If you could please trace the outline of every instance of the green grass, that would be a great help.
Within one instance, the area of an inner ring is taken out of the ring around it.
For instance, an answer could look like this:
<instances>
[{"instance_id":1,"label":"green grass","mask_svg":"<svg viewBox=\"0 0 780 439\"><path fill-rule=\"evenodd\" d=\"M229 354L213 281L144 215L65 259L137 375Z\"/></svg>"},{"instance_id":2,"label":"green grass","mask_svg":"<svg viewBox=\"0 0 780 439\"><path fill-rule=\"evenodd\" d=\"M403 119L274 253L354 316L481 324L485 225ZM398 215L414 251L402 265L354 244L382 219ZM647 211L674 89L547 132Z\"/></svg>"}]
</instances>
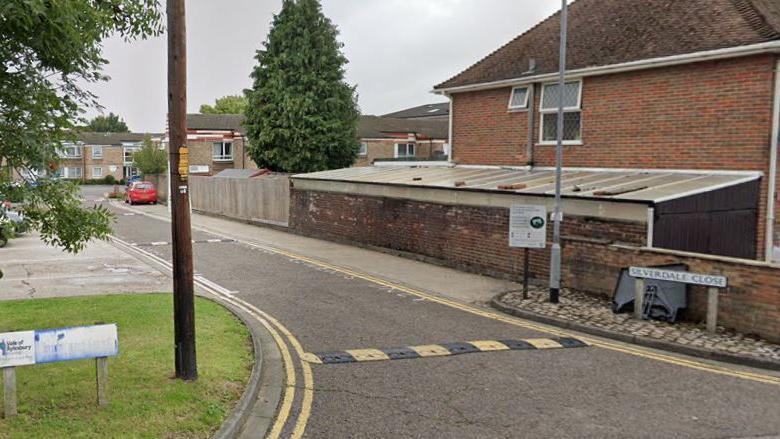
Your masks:
<instances>
[{"instance_id":1,"label":"green grass","mask_svg":"<svg viewBox=\"0 0 780 439\"><path fill-rule=\"evenodd\" d=\"M213 302L198 298L196 302L196 326L199 378L197 382L187 383L172 378L174 368L173 360L172 297L169 293L12 301L0 302L0 332L104 323L118 323L120 351L119 356L109 359L109 407L101 408L96 404L95 364L93 360L74 361L17 368L17 381L19 416L9 420L0 419L0 438L111 438L120 437L173 438L208 437L217 430L239 398L249 377L252 365L251 340L247 328L228 311Z\"/></svg>"}]
</instances>

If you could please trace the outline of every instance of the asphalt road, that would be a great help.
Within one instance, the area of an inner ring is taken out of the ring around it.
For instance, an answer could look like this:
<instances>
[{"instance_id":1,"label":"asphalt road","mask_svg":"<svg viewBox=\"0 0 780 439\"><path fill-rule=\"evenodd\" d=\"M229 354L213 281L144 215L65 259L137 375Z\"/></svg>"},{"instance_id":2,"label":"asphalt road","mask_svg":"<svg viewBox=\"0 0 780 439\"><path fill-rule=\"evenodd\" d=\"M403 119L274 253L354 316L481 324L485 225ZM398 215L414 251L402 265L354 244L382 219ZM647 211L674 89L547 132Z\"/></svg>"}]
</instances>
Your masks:
<instances>
[{"instance_id":1,"label":"asphalt road","mask_svg":"<svg viewBox=\"0 0 780 439\"><path fill-rule=\"evenodd\" d=\"M365 438L388 437L436 438L537 438L546 437L633 438L711 438L768 437L780 434L780 384L744 378L751 370L723 364L690 362L688 358L669 355L669 361L658 361L654 352L640 349L631 352L592 346L587 348L489 352L445 357L346 364L313 364L313 401L305 429L305 438ZM491 339L519 339L551 337L516 319L502 321L402 291L288 255L263 250L243 242L195 243L195 271L274 317L297 338L306 352L337 351ZM150 244L170 241L170 224L159 219L111 207L118 215L114 234L169 261L171 246ZM308 414L300 377L294 403L282 436L290 436L302 410ZM100 187L84 189L87 199L101 198ZM223 238L196 230L194 240ZM725 373L716 373L701 364L722 368Z\"/></svg>"}]
</instances>

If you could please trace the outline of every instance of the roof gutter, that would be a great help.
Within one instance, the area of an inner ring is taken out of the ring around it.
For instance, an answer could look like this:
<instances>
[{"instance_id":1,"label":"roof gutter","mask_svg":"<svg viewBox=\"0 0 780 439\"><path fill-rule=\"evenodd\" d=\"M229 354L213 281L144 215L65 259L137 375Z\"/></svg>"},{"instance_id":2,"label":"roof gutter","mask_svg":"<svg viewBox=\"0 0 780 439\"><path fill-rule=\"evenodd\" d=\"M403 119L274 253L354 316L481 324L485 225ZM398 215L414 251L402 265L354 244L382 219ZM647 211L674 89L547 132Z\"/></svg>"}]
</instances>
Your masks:
<instances>
[{"instance_id":1,"label":"roof gutter","mask_svg":"<svg viewBox=\"0 0 780 439\"><path fill-rule=\"evenodd\" d=\"M640 60L623 63L569 70L565 73L567 79L574 79L589 76L593 76L627 72L699 62L772 53L780 53L780 41L771 41L763 43L705 51L695 52L686 54ZM436 89L431 92L435 94L445 94L474 91L521 85L529 83L553 80L558 76L557 72L543 74L483 83Z\"/></svg>"},{"instance_id":2,"label":"roof gutter","mask_svg":"<svg viewBox=\"0 0 780 439\"><path fill-rule=\"evenodd\" d=\"M780 143L780 58L776 61L775 76L772 128L770 151L769 174L768 179L766 231L765 260L771 262L774 257L774 246L775 206L777 189L776 185L777 179L778 144Z\"/></svg>"}]
</instances>

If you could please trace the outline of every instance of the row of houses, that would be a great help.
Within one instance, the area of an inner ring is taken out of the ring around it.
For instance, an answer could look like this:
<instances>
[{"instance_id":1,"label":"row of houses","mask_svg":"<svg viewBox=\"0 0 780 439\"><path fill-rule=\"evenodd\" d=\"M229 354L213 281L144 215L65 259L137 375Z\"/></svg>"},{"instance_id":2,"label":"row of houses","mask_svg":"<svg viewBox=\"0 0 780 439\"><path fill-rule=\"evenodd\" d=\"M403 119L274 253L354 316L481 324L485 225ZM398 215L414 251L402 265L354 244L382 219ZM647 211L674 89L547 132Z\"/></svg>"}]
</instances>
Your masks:
<instances>
[{"instance_id":1,"label":"row of houses","mask_svg":"<svg viewBox=\"0 0 780 439\"><path fill-rule=\"evenodd\" d=\"M367 166L378 160L446 160L448 152L448 104L418 106L389 116L361 116L358 127L360 147L354 166ZM62 178L84 180L99 180L111 175L116 181L137 175L138 171L133 165L132 155L141 148L145 137L149 136L153 144L163 149L167 148L168 140L167 133L104 133L82 132L77 134L77 142L64 144L61 153L61 161L55 173ZM190 173L194 175L214 175L226 169L258 169L248 154L242 115L222 114L187 114L187 141L189 152Z\"/></svg>"}]
</instances>

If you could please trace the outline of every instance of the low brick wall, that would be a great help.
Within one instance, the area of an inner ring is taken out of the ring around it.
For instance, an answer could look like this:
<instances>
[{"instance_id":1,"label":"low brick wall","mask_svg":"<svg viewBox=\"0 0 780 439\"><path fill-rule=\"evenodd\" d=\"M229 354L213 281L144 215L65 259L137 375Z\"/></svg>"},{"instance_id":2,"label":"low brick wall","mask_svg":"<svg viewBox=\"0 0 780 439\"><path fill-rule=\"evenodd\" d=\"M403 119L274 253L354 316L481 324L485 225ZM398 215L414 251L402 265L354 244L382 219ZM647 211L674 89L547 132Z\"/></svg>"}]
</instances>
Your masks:
<instances>
[{"instance_id":1,"label":"low brick wall","mask_svg":"<svg viewBox=\"0 0 780 439\"><path fill-rule=\"evenodd\" d=\"M452 267L495 276L517 278L522 275L523 250L508 247L509 210L505 208L479 207L430 203L399 199L291 189L290 226L297 233L333 240L353 242L421 255ZM646 239L646 224L583 217L567 216L562 226L563 246L563 267L562 280L565 287L611 297L620 269L631 265L653 265L682 262L696 272L720 272L729 277L731 288L721 296L719 318L721 324L744 333L755 334L780 343L780 268L751 261L642 249ZM531 276L544 282L548 277L549 250L530 250ZM692 287L687 317L696 320L703 318L706 308L706 290Z\"/></svg>"}]
</instances>

